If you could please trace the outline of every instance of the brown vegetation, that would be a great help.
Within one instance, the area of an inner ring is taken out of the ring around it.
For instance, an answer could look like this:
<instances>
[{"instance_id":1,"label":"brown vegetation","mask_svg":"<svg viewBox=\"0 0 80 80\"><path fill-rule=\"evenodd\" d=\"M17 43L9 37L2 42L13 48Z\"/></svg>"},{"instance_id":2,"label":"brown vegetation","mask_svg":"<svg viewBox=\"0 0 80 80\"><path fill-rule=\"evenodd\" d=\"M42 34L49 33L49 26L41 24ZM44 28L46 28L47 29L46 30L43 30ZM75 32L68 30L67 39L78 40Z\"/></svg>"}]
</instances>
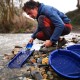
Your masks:
<instances>
[{"instance_id":1,"label":"brown vegetation","mask_svg":"<svg viewBox=\"0 0 80 80\"><path fill-rule=\"evenodd\" d=\"M20 7L19 8L14 6L14 2L13 4L14 0L1 0L0 3L0 33L14 33L18 32L16 33L21 32L32 32L33 30L33 28L32 28L34 25L34 23L31 19L23 17L22 15L22 11L23 12L21 8L22 4L22 0L19 0L21 4L19 5Z\"/></svg>"}]
</instances>

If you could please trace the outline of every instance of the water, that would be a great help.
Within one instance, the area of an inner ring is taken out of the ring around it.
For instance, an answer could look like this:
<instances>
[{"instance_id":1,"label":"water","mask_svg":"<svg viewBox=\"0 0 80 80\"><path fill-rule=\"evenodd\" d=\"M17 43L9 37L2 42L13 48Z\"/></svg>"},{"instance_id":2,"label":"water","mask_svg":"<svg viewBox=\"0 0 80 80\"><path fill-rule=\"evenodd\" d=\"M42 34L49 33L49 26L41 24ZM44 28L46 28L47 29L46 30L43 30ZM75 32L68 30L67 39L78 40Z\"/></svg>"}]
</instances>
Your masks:
<instances>
[{"instance_id":1,"label":"water","mask_svg":"<svg viewBox=\"0 0 80 80\"><path fill-rule=\"evenodd\" d=\"M29 39L31 35L32 34L0 34L0 54L10 53L12 50L13 48L14 50L14 46L17 45L21 46L21 45L25 43L26 44L27 44Z\"/></svg>"}]
</instances>

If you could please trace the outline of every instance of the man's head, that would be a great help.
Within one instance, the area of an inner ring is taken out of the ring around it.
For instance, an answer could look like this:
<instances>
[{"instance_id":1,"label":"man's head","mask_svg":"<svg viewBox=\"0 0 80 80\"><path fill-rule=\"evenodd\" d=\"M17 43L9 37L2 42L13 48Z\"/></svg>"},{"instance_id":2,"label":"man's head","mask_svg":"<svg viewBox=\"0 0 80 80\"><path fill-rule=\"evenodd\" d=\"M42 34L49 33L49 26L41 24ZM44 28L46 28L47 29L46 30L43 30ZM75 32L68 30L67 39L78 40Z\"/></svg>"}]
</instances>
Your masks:
<instances>
[{"instance_id":1,"label":"man's head","mask_svg":"<svg viewBox=\"0 0 80 80\"><path fill-rule=\"evenodd\" d=\"M39 2L31 1L33 0L26 2L23 7L23 9L30 17L35 18L37 17L38 13L38 8L40 5L40 3Z\"/></svg>"}]
</instances>

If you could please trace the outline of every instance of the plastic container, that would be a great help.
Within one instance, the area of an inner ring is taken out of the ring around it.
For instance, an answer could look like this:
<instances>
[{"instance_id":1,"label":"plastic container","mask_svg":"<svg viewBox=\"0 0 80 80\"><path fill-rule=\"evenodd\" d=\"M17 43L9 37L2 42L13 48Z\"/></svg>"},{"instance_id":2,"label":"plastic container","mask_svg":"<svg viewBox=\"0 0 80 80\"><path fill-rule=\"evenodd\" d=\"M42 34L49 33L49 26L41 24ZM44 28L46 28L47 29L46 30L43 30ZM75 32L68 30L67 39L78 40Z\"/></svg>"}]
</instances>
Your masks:
<instances>
[{"instance_id":1,"label":"plastic container","mask_svg":"<svg viewBox=\"0 0 80 80\"><path fill-rule=\"evenodd\" d=\"M28 43L26 46L27 49L31 49L33 45L33 43Z\"/></svg>"},{"instance_id":2,"label":"plastic container","mask_svg":"<svg viewBox=\"0 0 80 80\"><path fill-rule=\"evenodd\" d=\"M80 44L75 44L77 45L72 45L67 47L67 51L68 50L75 52L75 53L80 55Z\"/></svg>"},{"instance_id":3,"label":"plastic container","mask_svg":"<svg viewBox=\"0 0 80 80\"><path fill-rule=\"evenodd\" d=\"M74 79L80 78L80 56L77 54L69 50L65 50L61 49L60 50L56 50L50 53L49 58L49 63L53 70L58 74L63 77Z\"/></svg>"},{"instance_id":4,"label":"plastic container","mask_svg":"<svg viewBox=\"0 0 80 80\"><path fill-rule=\"evenodd\" d=\"M21 68L22 66L31 55L34 51L35 50L29 51L31 50L27 50L25 51L21 51L8 63L8 67L11 68Z\"/></svg>"}]
</instances>

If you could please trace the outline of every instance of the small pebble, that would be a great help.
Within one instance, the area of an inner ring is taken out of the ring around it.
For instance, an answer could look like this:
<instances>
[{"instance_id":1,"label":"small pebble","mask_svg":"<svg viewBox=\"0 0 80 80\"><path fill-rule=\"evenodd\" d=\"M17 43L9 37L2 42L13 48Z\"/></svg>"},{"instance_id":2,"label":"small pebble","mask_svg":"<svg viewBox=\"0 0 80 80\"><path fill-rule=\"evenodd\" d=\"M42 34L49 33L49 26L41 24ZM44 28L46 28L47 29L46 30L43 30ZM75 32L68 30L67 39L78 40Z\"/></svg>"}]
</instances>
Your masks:
<instances>
[{"instance_id":1,"label":"small pebble","mask_svg":"<svg viewBox=\"0 0 80 80\"><path fill-rule=\"evenodd\" d=\"M43 74L42 77L43 75L43 79L47 79L47 74Z\"/></svg>"}]
</instances>

